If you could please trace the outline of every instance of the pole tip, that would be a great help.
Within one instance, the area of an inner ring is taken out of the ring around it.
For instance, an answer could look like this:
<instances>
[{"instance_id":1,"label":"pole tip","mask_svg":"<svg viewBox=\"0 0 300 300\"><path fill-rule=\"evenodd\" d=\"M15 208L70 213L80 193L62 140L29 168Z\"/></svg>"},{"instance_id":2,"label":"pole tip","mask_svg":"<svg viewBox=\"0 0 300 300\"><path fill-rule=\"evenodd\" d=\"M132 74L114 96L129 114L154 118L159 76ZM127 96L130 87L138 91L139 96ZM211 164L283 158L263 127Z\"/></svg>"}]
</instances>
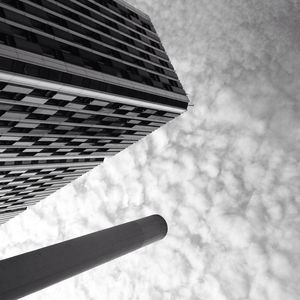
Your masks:
<instances>
[{"instance_id":1,"label":"pole tip","mask_svg":"<svg viewBox=\"0 0 300 300\"><path fill-rule=\"evenodd\" d=\"M139 225L142 231L143 231L144 239L144 245L149 244L153 242L164 238L166 235L168 231L168 226L166 220L161 216L157 214L156 214L138 220L136 221Z\"/></svg>"},{"instance_id":2,"label":"pole tip","mask_svg":"<svg viewBox=\"0 0 300 300\"><path fill-rule=\"evenodd\" d=\"M164 237L167 235L168 231L168 225L166 221L161 215L157 214L153 215L152 217L156 218L156 219L159 224L163 234L163 238Z\"/></svg>"}]
</instances>

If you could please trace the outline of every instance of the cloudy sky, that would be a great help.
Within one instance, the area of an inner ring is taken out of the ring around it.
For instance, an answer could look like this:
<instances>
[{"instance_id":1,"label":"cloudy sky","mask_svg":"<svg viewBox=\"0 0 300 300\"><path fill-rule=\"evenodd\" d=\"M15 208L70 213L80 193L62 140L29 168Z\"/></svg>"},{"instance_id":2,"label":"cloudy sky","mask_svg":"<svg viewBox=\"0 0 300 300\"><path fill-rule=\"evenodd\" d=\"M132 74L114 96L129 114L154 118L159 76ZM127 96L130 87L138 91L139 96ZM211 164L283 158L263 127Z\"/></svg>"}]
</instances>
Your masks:
<instances>
[{"instance_id":1,"label":"cloudy sky","mask_svg":"<svg viewBox=\"0 0 300 300\"><path fill-rule=\"evenodd\" d=\"M103 164L6 224L0 227L0 256L7 257L155 213L163 214L169 225L169 234L164 240L121 258L24 298L30 300L66 299L151 300L161 299L240 300L298 300L300 292L300 148L300 0L130 0L132 4L147 12L151 17L192 103L188 112Z\"/></svg>"}]
</instances>

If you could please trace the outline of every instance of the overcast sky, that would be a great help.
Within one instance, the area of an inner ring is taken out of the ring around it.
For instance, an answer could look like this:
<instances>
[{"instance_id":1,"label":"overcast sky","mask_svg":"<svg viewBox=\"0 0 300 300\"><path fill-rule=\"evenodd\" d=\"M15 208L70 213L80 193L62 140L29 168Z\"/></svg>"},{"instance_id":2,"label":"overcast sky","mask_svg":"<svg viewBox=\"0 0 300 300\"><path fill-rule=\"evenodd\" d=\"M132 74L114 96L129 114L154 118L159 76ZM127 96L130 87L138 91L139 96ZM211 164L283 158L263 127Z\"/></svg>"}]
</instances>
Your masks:
<instances>
[{"instance_id":1,"label":"overcast sky","mask_svg":"<svg viewBox=\"0 0 300 300\"><path fill-rule=\"evenodd\" d=\"M225 300L298 300L300 293L300 156L300 0L131 0L130 2L150 15L177 72L193 104L188 112L103 164L11 221L0 227L0 257L7 257L155 213L165 217L169 225L169 234L164 240L27 297L28 300L72 299L145 300L176 299Z\"/></svg>"}]
</instances>

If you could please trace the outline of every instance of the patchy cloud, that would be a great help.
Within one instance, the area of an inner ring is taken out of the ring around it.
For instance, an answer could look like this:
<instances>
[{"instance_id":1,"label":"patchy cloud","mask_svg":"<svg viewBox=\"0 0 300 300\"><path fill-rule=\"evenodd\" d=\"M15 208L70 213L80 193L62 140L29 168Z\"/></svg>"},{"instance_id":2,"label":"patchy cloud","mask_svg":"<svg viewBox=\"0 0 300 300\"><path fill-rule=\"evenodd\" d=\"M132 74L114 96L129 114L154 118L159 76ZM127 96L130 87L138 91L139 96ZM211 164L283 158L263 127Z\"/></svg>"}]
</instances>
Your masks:
<instances>
[{"instance_id":1,"label":"patchy cloud","mask_svg":"<svg viewBox=\"0 0 300 300\"><path fill-rule=\"evenodd\" d=\"M264 1L160 0L131 0L130 2L149 13L194 106L189 107L189 111L115 157L107 159L103 164L0 228L1 256L6 257L154 213L161 213L169 222L169 234L164 240L30 296L25 299L139 299L272 300L295 300L299 298L300 266L300 200L299 196L300 78L300 1L269 0Z\"/></svg>"}]
</instances>

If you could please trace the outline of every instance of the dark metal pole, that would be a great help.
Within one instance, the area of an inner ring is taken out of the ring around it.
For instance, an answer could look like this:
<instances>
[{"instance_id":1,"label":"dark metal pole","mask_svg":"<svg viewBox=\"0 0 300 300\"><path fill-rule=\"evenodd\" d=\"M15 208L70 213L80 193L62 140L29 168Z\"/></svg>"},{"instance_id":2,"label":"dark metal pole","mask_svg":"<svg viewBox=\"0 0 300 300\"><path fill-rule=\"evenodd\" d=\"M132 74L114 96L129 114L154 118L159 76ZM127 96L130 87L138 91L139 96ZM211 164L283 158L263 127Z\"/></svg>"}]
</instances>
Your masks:
<instances>
[{"instance_id":1,"label":"dark metal pole","mask_svg":"<svg viewBox=\"0 0 300 300\"><path fill-rule=\"evenodd\" d=\"M0 300L17 299L65 279L135 250L165 237L167 233L167 223L160 215L154 215L120 225L60 243L26 253L0 261Z\"/></svg>"}]
</instances>

